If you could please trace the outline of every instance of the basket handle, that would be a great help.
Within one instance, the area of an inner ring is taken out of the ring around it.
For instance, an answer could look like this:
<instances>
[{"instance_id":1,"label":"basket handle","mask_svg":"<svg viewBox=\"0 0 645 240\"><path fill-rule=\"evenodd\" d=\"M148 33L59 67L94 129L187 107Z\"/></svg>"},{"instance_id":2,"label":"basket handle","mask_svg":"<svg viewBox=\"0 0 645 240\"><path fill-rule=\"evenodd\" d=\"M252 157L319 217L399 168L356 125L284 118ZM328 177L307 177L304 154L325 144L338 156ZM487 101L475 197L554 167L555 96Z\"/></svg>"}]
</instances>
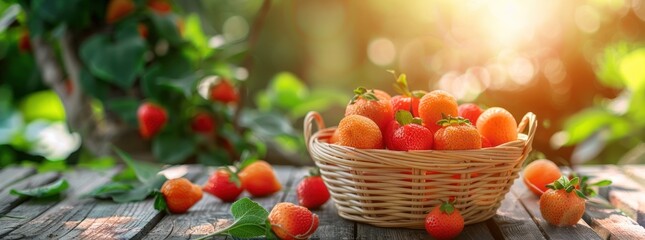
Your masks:
<instances>
[{"instance_id":1,"label":"basket handle","mask_svg":"<svg viewBox=\"0 0 645 240\"><path fill-rule=\"evenodd\" d=\"M527 112L524 116L518 126L518 132L521 133L528 127L528 131L527 134L528 138L526 142L525 149L526 152L526 146L532 146L532 144L537 127L538 124L536 115L531 112Z\"/></svg>"},{"instance_id":2,"label":"basket handle","mask_svg":"<svg viewBox=\"0 0 645 240\"><path fill-rule=\"evenodd\" d=\"M304 138L307 149L309 150L310 140L313 134L314 134L313 127L313 123L315 120L317 127L317 129L320 130L325 128L325 125L323 120L321 116L318 112L314 111L311 111L305 116L304 121Z\"/></svg>"}]
</instances>

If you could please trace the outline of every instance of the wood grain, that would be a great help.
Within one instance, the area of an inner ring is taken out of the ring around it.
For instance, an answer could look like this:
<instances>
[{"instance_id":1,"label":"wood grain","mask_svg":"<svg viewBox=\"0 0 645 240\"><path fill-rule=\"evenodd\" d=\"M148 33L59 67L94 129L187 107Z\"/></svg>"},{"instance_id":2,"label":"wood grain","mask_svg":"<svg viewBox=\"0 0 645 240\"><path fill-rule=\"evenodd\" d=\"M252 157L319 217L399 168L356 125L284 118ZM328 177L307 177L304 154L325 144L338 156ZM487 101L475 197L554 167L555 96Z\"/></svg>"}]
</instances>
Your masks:
<instances>
[{"instance_id":1,"label":"wood grain","mask_svg":"<svg viewBox=\"0 0 645 240\"><path fill-rule=\"evenodd\" d=\"M632 219L625 215L619 210L615 208L608 202L604 199L596 197L591 199L586 202L586 210L583 219L604 239L645 239L645 229Z\"/></svg>"},{"instance_id":2,"label":"wood grain","mask_svg":"<svg viewBox=\"0 0 645 240\"><path fill-rule=\"evenodd\" d=\"M531 216L524 207L519 199L510 191L505 197L501 204L501 205L496 214L492 219L492 224L488 224L489 229L494 233L498 231L502 238L507 239L529 240L530 239L545 239L537 224L532 220ZM514 181L521 181L520 178Z\"/></svg>"},{"instance_id":3,"label":"wood grain","mask_svg":"<svg viewBox=\"0 0 645 240\"><path fill-rule=\"evenodd\" d=\"M8 167L3 169L0 169L0 190L4 190L5 188L11 184L35 173L36 173L36 170L32 168L21 167L17 167L13 166L12 167Z\"/></svg>"},{"instance_id":4,"label":"wood grain","mask_svg":"<svg viewBox=\"0 0 645 240\"><path fill-rule=\"evenodd\" d=\"M542 217L539 208L539 203L538 205L539 198L526 188L524 184L521 180L521 175L517 182L516 180L510 191L520 200L525 209L527 209L533 220L539 227L542 233L549 239L601 239L599 235L595 233L593 229L582 219L579 221L577 225L570 227L556 227L546 222Z\"/></svg>"},{"instance_id":5,"label":"wood grain","mask_svg":"<svg viewBox=\"0 0 645 240\"><path fill-rule=\"evenodd\" d=\"M79 199L84 194L90 191L94 188L110 180L110 178L118 172L119 168L114 168L105 172L98 172L86 170L77 170L64 173L62 177L67 180L70 185L69 189L66 192L66 196L64 200L60 202L56 201L30 200L18 206L6 214L10 216L19 216L20 219L0 218L0 237L4 236L21 226L26 224L47 211L59 205L66 205L73 206L73 203ZM92 179L94 180L88 183L88 179Z\"/></svg>"},{"instance_id":6,"label":"wood grain","mask_svg":"<svg viewBox=\"0 0 645 240\"><path fill-rule=\"evenodd\" d=\"M210 194L205 193L204 198L193 207L188 213L179 215L166 215L143 239L188 239L197 238L211 233L228 225L232 219L229 211L231 203L225 203ZM275 166L274 168L277 177L283 187L281 191L270 196L259 198L252 197L245 192L240 198L244 197L248 197L257 202L269 211L274 205L283 200L292 183L292 178L293 167L285 166ZM208 174L204 174L195 182L203 186L214 169L209 169ZM218 236L213 239L227 239L223 236Z\"/></svg>"},{"instance_id":7,"label":"wood grain","mask_svg":"<svg viewBox=\"0 0 645 240\"><path fill-rule=\"evenodd\" d=\"M163 215L152 207L153 199L149 199L144 201L131 203L119 204L103 200L97 200L89 198L83 198L76 201L68 201L57 205L53 208L12 232L4 237L9 239L36 238L50 238L65 239L88 238L112 238L127 239L139 237L152 227ZM91 176L83 180L84 184L89 184L97 179ZM196 172L189 172L189 176L195 177Z\"/></svg>"},{"instance_id":8,"label":"wood grain","mask_svg":"<svg viewBox=\"0 0 645 240\"><path fill-rule=\"evenodd\" d=\"M5 189L0 192L0 214L3 215L5 214L15 207L27 200L27 198L23 198L9 194L11 189L23 189L32 188L45 185L52 182L56 180L60 177L60 173L51 172L46 173L34 175L29 177L10 185Z\"/></svg>"},{"instance_id":9,"label":"wood grain","mask_svg":"<svg viewBox=\"0 0 645 240\"><path fill-rule=\"evenodd\" d=\"M591 177L592 182L597 180L604 179L612 180L612 184L608 187L601 188L598 192L603 197L609 201L612 205L621 210L628 216L637 222L641 226L645 226L645 187L640 184L632 178L624 173L626 172L630 172L638 169L634 167L624 167L625 172L615 166L606 166L587 167L577 170L581 173Z\"/></svg>"}]
</instances>

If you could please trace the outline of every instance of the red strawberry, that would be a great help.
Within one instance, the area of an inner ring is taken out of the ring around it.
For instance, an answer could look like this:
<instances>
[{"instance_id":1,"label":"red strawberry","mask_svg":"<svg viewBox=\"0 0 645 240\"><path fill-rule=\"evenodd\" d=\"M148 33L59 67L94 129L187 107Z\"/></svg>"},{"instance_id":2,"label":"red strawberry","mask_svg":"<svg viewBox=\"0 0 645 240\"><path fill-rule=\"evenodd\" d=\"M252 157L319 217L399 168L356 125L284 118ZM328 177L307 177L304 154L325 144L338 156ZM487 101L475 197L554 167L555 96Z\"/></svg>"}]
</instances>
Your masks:
<instances>
[{"instance_id":1,"label":"red strawberry","mask_svg":"<svg viewBox=\"0 0 645 240\"><path fill-rule=\"evenodd\" d=\"M166 14L172 11L172 7L171 6L167 1L163 0L148 0L147 5L150 8L154 11L160 14Z\"/></svg>"},{"instance_id":2,"label":"red strawberry","mask_svg":"<svg viewBox=\"0 0 645 240\"><path fill-rule=\"evenodd\" d=\"M395 96L390 99L394 113L400 110L410 111L414 117L419 117L418 110L420 100L426 92L422 91L410 91L407 82L405 74L400 74L397 78L394 88L400 95Z\"/></svg>"},{"instance_id":3,"label":"red strawberry","mask_svg":"<svg viewBox=\"0 0 645 240\"><path fill-rule=\"evenodd\" d=\"M576 225L584 213L585 209L585 202L586 196L580 191L575 188L579 181L579 178L575 177L570 181L564 176L563 176L551 184L546 185L549 190L542 194L539 201L540 209L543 218L549 223L556 226L571 226Z\"/></svg>"},{"instance_id":4,"label":"red strawberry","mask_svg":"<svg viewBox=\"0 0 645 240\"><path fill-rule=\"evenodd\" d=\"M232 202L236 200L243 190L239 179L236 175L226 168L220 168L212 174L208 180L203 187L204 191L213 195L225 202Z\"/></svg>"},{"instance_id":5,"label":"red strawberry","mask_svg":"<svg viewBox=\"0 0 645 240\"><path fill-rule=\"evenodd\" d=\"M310 176L306 177L298 184L297 189L297 195L299 202L299 204L310 209L315 209L321 206L327 202L330 197L330 194L320 175L319 168L312 168L310 171Z\"/></svg>"},{"instance_id":6,"label":"red strawberry","mask_svg":"<svg viewBox=\"0 0 645 240\"><path fill-rule=\"evenodd\" d=\"M32 49L30 41L29 32L27 31L23 31L19 39L18 46L18 47L21 52L31 52Z\"/></svg>"},{"instance_id":7,"label":"red strawberry","mask_svg":"<svg viewBox=\"0 0 645 240\"><path fill-rule=\"evenodd\" d=\"M402 110L399 110L396 114L396 119L401 126L393 132L392 138L391 140L392 150L402 151L415 150L428 150L432 149L433 143L433 133L428 129L422 125L422 120L419 118L414 118L410 112Z\"/></svg>"},{"instance_id":8,"label":"red strawberry","mask_svg":"<svg viewBox=\"0 0 645 240\"><path fill-rule=\"evenodd\" d=\"M482 136L481 137L481 148L488 148L492 147L492 145L488 139L486 137Z\"/></svg>"},{"instance_id":9,"label":"red strawberry","mask_svg":"<svg viewBox=\"0 0 645 240\"><path fill-rule=\"evenodd\" d=\"M445 202L440 206L435 207L426 217L425 220L425 228L428 233L434 238L439 239L450 239L454 238L460 234L464 227L464 220L460 213L450 202Z\"/></svg>"},{"instance_id":10,"label":"red strawberry","mask_svg":"<svg viewBox=\"0 0 645 240\"><path fill-rule=\"evenodd\" d=\"M462 104L458 106L458 114L459 116L469 120L473 126L477 126L476 125L477 120L483 111L478 105L470 103L465 103L467 104Z\"/></svg>"},{"instance_id":11,"label":"red strawberry","mask_svg":"<svg viewBox=\"0 0 645 240\"><path fill-rule=\"evenodd\" d=\"M198 112L194 117L191 124L191 127L194 132L207 134L212 133L215 128L215 121L208 113L204 112Z\"/></svg>"},{"instance_id":12,"label":"red strawberry","mask_svg":"<svg viewBox=\"0 0 645 240\"><path fill-rule=\"evenodd\" d=\"M233 103L237 102L239 97L237 91L231 83L226 79L220 78L210 89L209 95L211 100L220 102L225 103Z\"/></svg>"},{"instance_id":13,"label":"red strawberry","mask_svg":"<svg viewBox=\"0 0 645 240\"><path fill-rule=\"evenodd\" d=\"M392 120L388 125L386 128L383 139L385 144L388 149L393 149L392 140L395 131L401 126L398 121L394 120Z\"/></svg>"},{"instance_id":14,"label":"red strawberry","mask_svg":"<svg viewBox=\"0 0 645 240\"><path fill-rule=\"evenodd\" d=\"M268 217L272 229L278 238L285 240L300 239L308 239L317 229L319 222L318 216L306 208L287 202L282 202L275 205L271 211Z\"/></svg>"},{"instance_id":15,"label":"red strawberry","mask_svg":"<svg viewBox=\"0 0 645 240\"><path fill-rule=\"evenodd\" d=\"M139 124L139 128L141 136L145 139L149 139L156 134L165 126L167 119L167 114L166 110L162 107L150 102L145 102L138 107L137 116Z\"/></svg>"}]
</instances>

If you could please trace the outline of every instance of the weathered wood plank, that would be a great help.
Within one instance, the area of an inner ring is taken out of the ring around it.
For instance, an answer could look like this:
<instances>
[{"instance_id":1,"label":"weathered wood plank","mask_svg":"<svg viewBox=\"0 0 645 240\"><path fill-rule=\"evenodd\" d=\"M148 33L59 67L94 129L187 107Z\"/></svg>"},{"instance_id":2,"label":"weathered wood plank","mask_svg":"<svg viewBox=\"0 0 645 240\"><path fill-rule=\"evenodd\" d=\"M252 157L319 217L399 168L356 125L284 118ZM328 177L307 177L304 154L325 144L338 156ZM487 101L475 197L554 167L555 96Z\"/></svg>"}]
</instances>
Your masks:
<instances>
[{"instance_id":1,"label":"weathered wood plank","mask_svg":"<svg viewBox=\"0 0 645 240\"><path fill-rule=\"evenodd\" d=\"M5 189L0 192L0 214L5 214L15 207L27 200L26 198L21 198L10 194L10 189L23 189L32 188L48 184L56 180L60 177L60 173L51 172L46 173L34 175L19 181L14 184L10 185Z\"/></svg>"},{"instance_id":2,"label":"weathered wood plank","mask_svg":"<svg viewBox=\"0 0 645 240\"><path fill-rule=\"evenodd\" d=\"M585 221L581 219L575 226L569 227L558 227L548 224L542 217L539 208L539 198L527 189L521 180L517 180L511 188L511 192L517 197L539 227L544 235L545 234L548 239L601 239Z\"/></svg>"},{"instance_id":3,"label":"weathered wood plank","mask_svg":"<svg viewBox=\"0 0 645 240\"><path fill-rule=\"evenodd\" d=\"M344 219L339 216L336 208L332 199L330 199L326 204L317 209L311 211L319 216L319 226L317 230L311 238L314 239L355 239L355 230L356 226L355 222ZM298 184L308 173L309 168L298 168L295 172L291 189L288 193L285 202L291 202L295 204L298 204L296 189Z\"/></svg>"},{"instance_id":4,"label":"weathered wood plank","mask_svg":"<svg viewBox=\"0 0 645 240\"><path fill-rule=\"evenodd\" d=\"M637 222L641 226L645 226L645 188L633 179L628 176L616 166L603 165L605 166L586 167L578 170L581 174L587 175L591 177L593 181L601 179L608 179L613 181L612 185L600 189L599 194L610 202L614 206L620 209L628 216ZM633 169L627 168L622 168L630 171Z\"/></svg>"},{"instance_id":5,"label":"weathered wood plank","mask_svg":"<svg viewBox=\"0 0 645 240\"><path fill-rule=\"evenodd\" d=\"M645 239L645 229L632 219L625 215L619 210L617 209L604 199L596 197L586 201L586 210L583 219L604 239Z\"/></svg>"},{"instance_id":6,"label":"weathered wood plank","mask_svg":"<svg viewBox=\"0 0 645 240\"><path fill-rule=\"evenodd\" d=\"M23 167L19 167L11 166L13 167L9 167L2 169L0 169L0 190L2 190L11 184L35 173L36 173L36 170L32 168Z\"/></svg>"},{"instance_id":7,"label":"weathered wood plank","mask_svg":"<svg viewBox=\"0 0 645 240\"><path fill-rule=\"evenodd\" d=\"M0 237L2 237L21 226L29 222L40 215L57 206L60 205L74 206L74 203L77 202L80 197L96 187L107 182L118 172L119 168L114 168L104 172L99 172L80 169L73 171L64 173L62 177L68 181L70 185L69 189L67 190L65 199L61 202L52 201L30 200L20 205L6 214L10 216L19 216L21 219L0 218Z\"/></svg>"},{"instance_id":8,"label":"weathered wood plank","mask_svg":"<svg viewBox=\"0 0 645 240\"><path fill-rule=\"evenodd\" d=\"M224 203L215 197L205 193L204 198L198 203L186 214L174 215L166 215L143 239L188 239L197 238L211 233L228 225L232 219L229 212L231 203ZM270 211L275 204L283 200L292 183L291 178L294 168L289 166L273 166L278 179L283 186L283 190L270 196L259 198L252 197L246 192L239 198L248 197L257 202L265 208ZM203 185L207 180L213 169L209 169L208 173L198 179L197 183ZM214 239L225 239L225 237L217 237Z\"/></svg>"},{"instance_id":9,"label":"weathered wood plank","mask_svg":"<svg viewBox=\"0 0 645 240\"><path fill-rule=\"evenodd\" d=\"M505 197L501 204L501 205L496 214L492 219L492 224L488 224L489 229L494 229L490 232L497 233L493 230L498 230L501 238L508 239L516 239L520 240L537 239L545 239L545 237L515 194L509 192ZM519 178L515 181L521 181Z\"/></svg>"},{"instance_id":10,"label":"weathered wood plank","mask_svg":"<svg viewBox=\"0 0 645 240\"><path fill-rule=\"evenodd\" d=\"M153 208L153 199L133 203L119 204L108 201L100 201L92 199L81 199L78 201L68 202L58 205L46 213L39 216L26 224L15 230L5 237L9 239L30 238L50 238L65 239L88 238L112 238L125 239L138 238L158 222L164 214L157 211ZM186 178L196 177L200 172L201 167L192 167L197 170L189 173Z\"/></svg>"}]
</instances>

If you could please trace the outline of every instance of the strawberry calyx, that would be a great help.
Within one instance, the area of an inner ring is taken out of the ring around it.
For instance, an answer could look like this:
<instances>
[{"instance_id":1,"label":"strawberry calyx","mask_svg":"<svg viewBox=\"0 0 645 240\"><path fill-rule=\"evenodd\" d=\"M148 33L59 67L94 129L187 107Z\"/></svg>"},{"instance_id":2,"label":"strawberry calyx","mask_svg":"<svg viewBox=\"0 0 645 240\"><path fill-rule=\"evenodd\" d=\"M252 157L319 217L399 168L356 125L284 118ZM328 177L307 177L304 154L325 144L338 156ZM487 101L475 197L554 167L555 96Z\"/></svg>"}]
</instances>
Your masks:
<instances>
[{"instance_id":1,"label":"strawberry calyx","mask_svg":"<svg viewBox=\"0 0 645 240\"><path fill-rule=\"evenodd\" d=\"M421 118L416 117L416 119L409 111L403 110L398 110L395 115L395 120L401 125L399 126L404 126L410 124L415 124L422 125L423 122Z\"/></svg>"},{"instance_id":2,"label":"strawberry calyx","mask_svg":"<svg viewBox=\"0 0 645 240\"><path fill-rule=\"evenodd\" d=\"M437 122L436 124L442 127L444 127L452 125L471 125L471 123L469 120L462 117L452 117L451 115L447 115L447 117L443 112L442 115L442 119L438 121Z\"/></svg>"},{"instance_id":3,"label":"strawberry calyx","mask_svg":"<svg viewBox=\"0 0 645 240\"><path fill-rule=\"evenodd\" d=\"M241 182L240 178L239 178L237 173L232 171L229 167L220 167L219 170L223 170L229 174L229 181L233 183L239 188L241 187Z\"/></svg>"},{"instance_id":4,"label":"strawberry calyx","mask_svg":"<svg viewBox=\"0 0 645 240\"><path fill-rule=\"evenodd\" d=\"M447 201L442 201L442 203L439 208L441 212L446 213L448 215L452 214L453 213L455 209L453 204L451 202Z\"/></svg>"},{"instance_id":5,"label":"strawberry calyx","mask_svg":"<svg viewBox=\"0 0 645 240\"><path fill-rule=\"evenodd\" d=\"M373 89L372 90L368 90L364 87L358 87L353 91L355 95L354 96L351 100L350 104L353 104L358 100L362 98L368 101L377 101L381 100L377 98Z\"/></svg>"},{"instance_id":6,"label":"strawberry calyx","mask_svg":"<svg viewBox=\"0 0 645 240\"><path fill-rule=\"evenodd\" d=\"M320 171L321 170L317 167L313 167L309 169L309 177L314 177L321 176Z\"/></svg>"},{"instance_id":7,"label":"strawberry calyx","mask_svg":"<svg viewBox=\"0 0 645 240\"><path fill-rule=\"evenodd\" d=\"M546 187L550 189L557 190L564 190L568 193L575 192L575 194L579 197L583 199L588 199L588 198L584 193L577 189L576 190L576 186L579 182L579 178L577 177L572 178L574 179L569 180L566 176L562 176L557 180L550 184L547 184Z\"/></svg>"},{"instance_id":8,"label":"strawberry calyx","mask_svg":"<svg viewBox=\"0 0 645 240\"><path fill-rule=\"evenodd\" d=\"M579 189L585 196L589 197L593 197L597 195L597 192L591 187L603 187L608 186L612 184L612 181L607 179L600 180L596 182L590 183L589 182L589 176L582 176L576 173L577 172L572 172L572 174L568 177L571 179L576 178L574 177L579 177L580 179L577 189Z\"/></svg>"},{"instance_id":9,"label":"strawberry calyx","mask_svg":"<svg viewBox=\"0 0 645 240\"><path fill-rule=\"evenodd\" d=\"M427 92L420 90L410 91L409 88L407 81L407 77L406 74L400 74L397 76L395 71L393 70L386 70L389 72L393 74L396 80L396 81L393 85L394 88L396 92L403 96L408 97L413 97L419 99L423 97Z\"/></svg>"}]
</instances>

